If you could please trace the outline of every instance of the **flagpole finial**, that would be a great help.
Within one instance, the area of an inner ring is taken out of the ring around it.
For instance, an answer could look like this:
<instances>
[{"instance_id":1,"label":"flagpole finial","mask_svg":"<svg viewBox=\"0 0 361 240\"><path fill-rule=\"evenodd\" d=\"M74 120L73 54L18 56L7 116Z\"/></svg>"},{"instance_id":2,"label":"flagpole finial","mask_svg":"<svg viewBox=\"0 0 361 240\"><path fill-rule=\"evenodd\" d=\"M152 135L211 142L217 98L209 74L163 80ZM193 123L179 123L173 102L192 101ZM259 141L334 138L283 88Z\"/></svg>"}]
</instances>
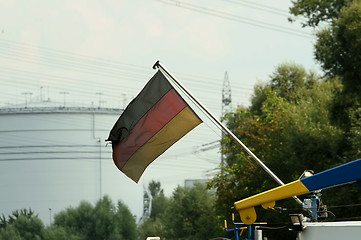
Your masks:
<instances>
[{"instance_id":1,"label":"flagpole finial","mask_svg":"<svg viewBox=\"0 0 361 240\"><path fill-rule=\"evenodd\" d=\"M159 68L160 66L159 60L157 61L156 62L153 66L153 69Z\"/></svg>"}]
</instances>

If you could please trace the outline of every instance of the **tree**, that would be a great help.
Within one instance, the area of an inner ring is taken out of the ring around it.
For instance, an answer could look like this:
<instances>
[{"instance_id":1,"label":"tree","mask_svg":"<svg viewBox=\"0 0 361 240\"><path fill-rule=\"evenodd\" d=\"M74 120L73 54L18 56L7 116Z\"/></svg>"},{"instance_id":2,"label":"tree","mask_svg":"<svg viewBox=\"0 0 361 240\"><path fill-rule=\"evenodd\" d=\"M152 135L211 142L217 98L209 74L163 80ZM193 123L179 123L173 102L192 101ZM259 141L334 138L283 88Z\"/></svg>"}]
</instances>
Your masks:
<instances>
[{"instance_id":1,"label":"tree","mask_svg":"<svg viewBox=\"0 0 361 240\"><path fill-rule=\"evenodd\" d=\"M152 198L153 198L162 194L164 194L163 192L163 188L162 190L161 185L159 181L155 181L153 180L149 183L148 188L148 189L151 194Z\"/></svg>"},{"instance_id":2,"label":"tree","mask_svg":"<svg viewBox=\"0 0 361 240\"><path fill-rule=\"evenodd\" d=\"M44 225L41 220L37 217L31 209L27 210L28 209L22 209L20 210L16 210L12 212L13 213L6 218L3 214L1 218L0 231L0 239L29 239L40 240L43 238L44 230Z\"/></svg>"},{"instance_id":3,"label":"tree","mask_svg":"<svg viewBox=\"0 0 361 240\"><path fill-rule=\"evenodd\" d=\"M293 5L290 9L290 13L294 15L295 17L299 16L303 16L307 21L303 23L304 28L306 26L316 27L322 22L329 22L338 17L339 10L349 1L347 0L292 0ZM295 18L290 18L289 21L295 21Z\"/></svg>"},{"instance_id":4,"label":"tree","mask_svg":"<svg viewBox=\"0 0 361 240\"><path fill-rule=\"evenodd\" d=\"M298 0L293 2L294 6L290 8L290 12L295 16L301 16L306 17L308 23L303 26L308 26L315 27L321 22L327 21L328 25L320 30L316 35L317 39L315 46L315 58L321 65L327 74L333 76L338 75L345 85L347 89L351 90L358 91L361 84L360 56L361 52L361 2L357 0Z\"/></svg>"},{"instance_id":5,"label":"tree","mask_svg":"<svg viewBox=\"0 0 361 240\"><path fill-rule=\"evenodd\" d=\"M148 236L159 236L163 239L181 240L185 239L189 240L196 239L209 239L224 233L220 226L223 220L218 217L216 210L215 192L207 190L205 185L199 184L191 188L187 188L178 186L173 192L171 197L166 197L164 194L159 182L152 181L149 185L149 188L157 186L158 191L153 195L152 204L152 213L148 219L138 228L139 234L139 239L144 239Z\"/></svg>"},{"instance_id":6,"label":"tree","mask_svg":"<svg viewBox=\"0 0 361 240\"><path fill-rule=\"evenodd\" d=\"M162 239L165 239L163 238L165 230L163 219L159 217L156 218L149 218L147 219L139 226L138 231L138 239L144 240L145 239L150 236L162 236L161 240Z\"/></svg>"},{"instance_id":7,"label":"tree","mask_svg":"<svg viewBox=\"0 0 361 240\"><path fill-rule=\"evenodd\" d=\"M83 239L79 236L75 234L69 233L66 228L60 226L52 225L45 229L44 236L43 240L79 240Z\"/></svg>"},{"instance_id":8,"label":"tree","mask_svg":"<svg viewBox=\"0 0 361 240\"><path fill-rule=\"evenodd\" d=\"M19 233L15 227L11 225L8 226L3 228L0 228L0 240L10 240L21 239L21 237Z\"/></svg>"},{"instance_id":9,"label":"tree","mask_svg":"<svg viewBox=\"0 0 361 240\"><path fill-rule=\"evenodd\" d=\"M331 113L335 97L342 91L342 87L340 83L337 79L323 79L319 77L314 73L307 73L301 66L297 66L293 64L281 64L271 76L269 84L258 90L258 94L262 95L263 101L252 101L252 106L250 106L250 113L257 125L256 129L248 129L249 124L241 131L249 134L248 132L255 133L255 141L251 143L254 147L259 155L274 169L278 176L287 181L293 180L305 169L313 169L316 171L323 171L332 161L336 162L338 158L340 142L343 140L343 134L341 129L333 123ZM256 94L253 99L261 99ZM291 168L295 173L290 173ZM321 162L317 159L323 159Z\"/></svg>"},{"instance_id":10,"label":"tree","mask_svg":"<svg viewBox=\"0 0 361 240\"><path fill-rule=\"evenodd\" d=\"M136 224L135 219L132 215L127 206L120 201L115 206L109 197L106 196L101 199L93 206L89 203L85 201L80 202L79 207L69 207L65 210L58 213L54 216L54 224L46 228L40 219L36 216L32 210L23 209L14 211L6 218L3 214L0 219L0 240L26 239L39 240L80 240L105 239L110 240L133 239L137 239Z\"/></svg>"},{"instance_id":11,"label":"tree","mask_svg":"<svg viewBox=\"0 0 361 240\"><path fill-rule=\"evenodd\" d=\"M331 26L320 31L317 34L318 39L315 45L315 57L321 65L327 74L333 76L337 75L341 77L347 91L359 91L361 87L361 38L361 2L357 1L353 1L350 5L344 6L339 12L339 17L332 22Z\"/></svg>"},{"instance_id":12,"label":"tree","mask_svg":"<svg viewBox=\"0 0 361 240\"><path fill-rule=\"evenodd\" d=\"M75 208L70 207L54 216L54 225L58 227L62 227L66 232L71 233L74 237L78 237L81 239L93 240L100 239L136 239L136 227L135 220L128 208L120 201L118 203L116 208L109 197L105 196L97 202L94 208L90 203L83 201ZM62 230L61 228L57 230Z\"/></svg>"},{"instance_id":13,"label":"tree","mask_svg":"<svg viewBox=\"0 0 361 240\"><path fill-rule=\"evenodd\" d=\"M281 64L270 77L269 82L262 85L256 86L251 106L247 108L238 108L235 112L227 114L227 124L231 131L249 147L274 173L286 183L297 179L305 169L312 169L317 172L325 170L339 162L340 145L343 139L343 132L338 126L334 125L330 114L335 96L342 89L339 81L324 79L311 72L307 72L300 66L293 64ZM221 206L224 212L236 201L264 191L277 186L275 182L246 154L227 136L222 143L222 151L226 157L226 165L222 172L210 183L217 191L217 206ZM288 214L277 214L273 212L259 211L259 220L270 222L279 222L288 221ZM278 203L286 207L295 208L300 207L292 200Z\"/></svg>"},{"instance_id":14,"label":"tree","mask_svg":"<svg viewBox=\"0 0 361 240\"><path fill-rule=\"evenodd\" d=\"M194 187L188 188L178 186L174 191L164 215L164 224L166 228L165 237L167 239L182 240L188 240L209 239L217 236L221 228L221 223L217 217L215 210L215 197L213 192L206 189L205 185L197 184Z\"/></svg>"},{"instance_id":15,"label":"tree","mask_svg":"<svg viewBox=\"0 0 361 240\"><path fill-rule=\"evenodd\" d=\"M154 219L155 219L163 214L166 207L168 203L168 199L165 197L163 189L162 189L159 181L154 181L154 180L149 183L149 187L148 187L150 194L151 192L152 200L150 217Z\"/></svg>"},{"instance_id":16,"label":"tree","mask_svg":"<svg viewBox=\"0 0 361 240\"><path fill-rule=\"evenodd\" d=\"M148 190L145 194L150 193L151 197L151 205L150 214L149 218L144 221L138 228L139 239L144 239L149 236L164 236L165 227L164 224L164 214L165 210L168 206L169 200L164 194L164 192L159 181L152 180L148 185Z\"/></svg>"},{"instance_id":17,"label":"tree","mask_svg":"<svg viewBox=\"0 0 361 240\"><path fill-rule=\"evenodd\" d=\"M361 98L359 93L361 89L361 2L357 0L333 0L329 1L313 0L299 0L294 2L294 6L291 9L291 13L296 16L304 16L309 21L306 25L314 27L319 23L327 20L328 25L316 33L317 41L315 45L315 58L321 65L326 74L331 77L339 79L343 86L343 90L339 93L335 99L332 113L334 121L339 127L343 129L345 137L343 142L343 158L348 159L358 158L361 148L359 144L360 138L358 133L360 130L360 114Z\"/></svg>"},{"instance_id":18,"label":"tree","mask_svg":"<svg viewBox=\"0 0 361 240\"><path fill-rule=\"evenodd\" d=\"M118 230L120 237L120 239L136 239L137 235L137 229L136 222L134 217L131 213L129 209L125 204L120 201L118 201L117 208L116 207L117 210L114 217L114 225L116 225L117 226L119 230Z\"/></svg>"},{"instance_id":19,"label":"tree","mask_svg":"<svg viewBox=\"0 0 361 240\"><path fill-rule=\"evenodd\" d=\"M54 219L54 225L62 227L66 229L66 231L72 233L70 234L79 235L83 239L90 235L93 230L93 208L91 204L85 201L82 201L77 208L69 207L67 209L55 214Z\"/></svg>"},{"instance_id":20,"label":"tree","mask_svg":"<svg viewBox=\"0 0 361 240\"><path fill-rule=\"evenodd\" d=\"M317 27L323 25L322 29L316 33L317 41L315 45L315 58L321 65L325 73L324 78L320 78L314 74L305 72L300 66L288 65L280 65L267 84L256 86L251 106L247 108L240 108L236 111L225 116L228 120L228 126L242 140L285 182L296 179L304 169L312 169L318 172L355 159L359 157L361 139L360 135L361 127L361 98L359 93L361 89L361 72L360 67L361 45L361 2L357 0L294 0L290 12L296 17L301 16L306 18L303 26ZM269 179L255 174L254 164L250 163L250 158L236 148L231 139L225 138L222 143L222 151L226 156L226 165L223 172L213 179L212 186L216 188L218 205L225 207L235 195L239 200L270 188ZM361 202L361 195L357 194L355 184L340 188L334 188L323 191L323 199L327 204L340 205ZM348 211L338 211L337 217L358 216L361 211L353 209L352 213ZM258 216L266 220L272 218L263 210ZM287 202L280 202L287 205Z\"/></svg>"}]
</instances>

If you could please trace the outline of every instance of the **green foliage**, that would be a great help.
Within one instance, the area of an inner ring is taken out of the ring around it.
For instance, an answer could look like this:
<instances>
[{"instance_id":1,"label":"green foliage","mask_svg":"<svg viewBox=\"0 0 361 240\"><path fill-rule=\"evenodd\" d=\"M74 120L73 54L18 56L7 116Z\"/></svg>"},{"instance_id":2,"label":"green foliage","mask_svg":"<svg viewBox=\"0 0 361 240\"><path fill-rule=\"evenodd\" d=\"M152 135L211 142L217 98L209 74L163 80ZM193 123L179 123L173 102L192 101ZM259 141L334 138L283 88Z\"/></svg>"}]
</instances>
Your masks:
<instances>
[{"instance_id":1,"label":"green foliage","mask_svg":"<svg viewBox=\"0 0 361 240\"><path fill-rule=\"evenodd\" d=\"M317 39L314 52L315 58L320 64L326 75L332 79L340 80L342 84L342 91L337 93L333 102L333 108L331 111L333 122L339 126L344 132L345 137L339 147L343 151L340 158L358 158L361 147L358 147L359 140L357 136L359 121L358 114L361 103L361 98L360 94L361 86L361 0L297 0L293 2L293 6L289 11L295 16L301 16L306 17L306 25L314 27L323 22L328 22L322 29L317 31L316 35Z\"/></svg>"},{"instance_id":2,"label":"green foliage","mask_svg":"<svg viewBox=\"0 0 361 240\"><path fill-rule=\"evenodd\" d=\"M315 55L329 77L324 80L313 73L308 73L300 66L292 64L281 64L270 77L270 81L266 84L256 86L251 106L247 108L240 108L232 113L228 113L225 117L228 121L228 127L269 167L285 182L295 180L306 169L313 169L315 173L358 158L361 153L361 98L359 94L361 87L361 68L360 64L361 48L361 1L350 1L348 5L335 1L297 1L296 7L302 7L304 12L300 15L311 14L316 19L309 19L308 25L316 25L325 17L332 22L331 27L323 30L318 33ZM210 185L216 189L218 207L225 213L229 214L229 207L236 201L273 187L269 179L258 166L253 163L249 156L241 152L238 146L229 137L222 140L222 151L226 156L226 165L221 173L213 179ZM359 203L361 196L353 185L336 189L325 190L323 199L327 204L338 205L344 205L346 199L349 204ZM278 216L273 212L260 211L259 218L270 222L280 222L288 220L284 216ZM337 210L333 210L338 218L359 216L360 210ZM281 201L282 206L297 207L294 203ZM318 12L317 8L325 8L326 12ZM308 7L299 5L309 3ZM333 13L327 10L332 7Z\"/></svg>"},{"instance_id":3,"label":"green foliage","mask_svg":"<svg viewBox=\"0 0 361 240\"><path fill-rule=\"evenodd\" d=\"M55 215L54 220L54 225L65 229L65 232L71 233L75 237L79 236L79 239L95 240L98 239L136 239L136 226L134 218L127 207L123 203L119 201L116 208L108 196L105 197L98 201L94 207L91 204L84 201L80 203L78 207L74 208L71 207Z\"/></svg>"},{"instance_id":4,"label":"green foliage","mask_svg":"<svg viewBox=\"0 0 361 240\"><path fill-rule=\"evenodd\" d=\"M330 76L336 76L340 79L343 86L342 92L338 93L337 97L334 102L334 107L332 110L332 115L335 121L344 132L345 138L341 147L343 148L342 158L347 159L358 158L361 151L359 135L360 127L360 114L361 98L360 94L361 86L361 1L360 0L348 1L340 10L338 16L334 19L329 27L317 33L318 40L315 45L315 57L320 63L325 72Z\"/></svg>"},{"instance_id":5,"label":"green foliage","mask_svg":"<svg viewBox=\"0 0 361 240\"><path fill-rule=\"evenodd\" d=\"M44 233L44 240L79 240L83 239L81 237L74 234L69 233L67 229L63 227L54 225L50 225L52 226L47 227Z\"/></svg>"},{"instance_id":6,"label":"green foliage","mask_svg":"<svg viewBox=\"0 0 361 240\"><path fill-rule=\"evenodd\" d=\"M60 212L54 216L54 225L63 227L64 228L71 233L76 234L86 237L88 232L92 231L93 215L93 208L91 204L87 202L82 201L77 208L70 207L65 210Z\"/></svg>"},{"instance_id":7,"label":"green foliage","mask_svg":"<svg viewBox=\"0 0 361 240\"><path fill-rule=\"evenodd\" d=\"M116 228L119 232L120 238L117 239L136 239L137 233L135 218L134 217L129 210L129 209L125 204L120 201L118 201L117 208L117 210L115 214L114 224Z\"/></svg>"},{"instance_id":8,"label":"green foliage","mask_svg":"<svg viewBox=\"0 0 361 240\"><path fill-rule=\"evenodd\" d=\"M308 73L300 66L293 64L281 64L271 76L269 83L257 86L252 100L252 104L248 109L240 108L233 113L226 114L228 126L232 132L248 146L273 172L285 182L296 180L305 169L312 169L317 172L322 171L339 162L340 145L343 140L343 131L333 123L331 112L336 94L342 92L342 86L337 79L330 80L321 78L313 73ZM222 143L222 151L226 157L226 165L221 173L212 180L211 184L217 191L217 204L225 213L230 214L229 209L234 202L277 186L277 185L250 157L243 153L239 146L226 136ZM287 214L280 214L259 210L258 217L259 221L278 222L288 222ZM281 201L282 206L292 208L299 208L295 201Z\"/></svg>"},{"instance_id":9,"label":"green foliage","mask_svg":"<svg viewBox=\"0 0 361 240\"><path fill-rule=\"evenodd\" d=\"M220 224L222 223L222 219L219 219L216 213L215 193L207 190L205 185L198 184L194 187L190 188L186 188L178 186L173 192L172 196L169 198L164 195L162 190L155 194L152 200L152 211L150 217L142 224L138 227L139 235L139 239L144 239L148 236L159 236L163 239L181 240L185 239L189 240L196 239L209 239L223 234ZM154 186L153 182L149 186L150 187ZM160 184L158 184L159 188L160 190Z\"/></svg>"},{"instance_id":10,"label":"green foliage","mask_svg":"<svg viewBox=\"0 0 361 240\"><path fill-rule=\"evenodd\" d=\"M153 198L161 194L163 194L163 189L161 189L161 185L159 181L156 181L152 180L149 184L148 188L150 193L151 193L152 198Z\"/></svg>"},{"instance_id":11,"label":"green foliage","mask_svg":"<svg viewBox=\"0 0 361 240\"><path fill-rule=\"evenodd\" d=\"M30 208L29 210L25 209L20 210L16 210L12 212L13 213L6 218L4 215L2 215L0 229L0 239L11 239L9 240L16 239L30 239L39 240L43 238L44 230L44 226L42 222L38 217L34 215L34 213Z\"/></svg>"},{"instance_id":12,"label":"green foliage","mask_svg":"<svg viewBox=\"0 0 361 240\"><path fill-rule=\"evenodd\" d=\"M357 0L333 0L329 1L319 0L300 0L292 2L295 3L290 12L296 16L303 16L307 18L309 26L314 26L323 21L330 23L316 33L317 41L315 44L315 59L320 63L323 70L328 76L340 79L343 85L343 91L338 96L334 103L333 115L338 125L346 132L346 136L353 125L357 124L352 121L354 112L357 112L361 102L361 98L359 93L361 89L361 1ZM347 143L343 148L347 151L349 151Z\"/></svg>"},{"instance_id":13,"label":"green foliage","mask_svg":"<svg viewBox=\"0 0 361 240\"><path fill-rule=\"evenodd\" d=\"M163 215L161 214L164 214L165 206L167 206L169 203L169 199L166 197L165 196L163 192L162 192L157 195L153 197L152 202L152 208L151 212L150 217L155 219Z\"/></svg>"},{"instance_id":14,"label":"green foliage","mask_svg":"<svg viewBox=\"0 0 361 240\"><path fill-rule=\"evenodd\" d=\"M316 27L319 23L324 22L329 22L336 18L341 7L345 5L349 0L292 0L293 5L290 9L290 13L296 17L301 16L306 18L306 22L303 23L303 26L307 26ZM289 21L295 21L297 18L290 18Z\"/></svg>"},{"instance_id":15,"label":"green foliage","mask_svg":"<svg viewBox=\"0 0 361 240\"><path fill-rule=\"evenodd\" d=\"M260 155L271 167L275 166L277 170L275 172L286 181L294 180L304 169L312 168L316 171L324 170L330 161L337 159L337 155L339 151L339 146L343 136L341 129L333 124L331 111L333 108L334 97L341 92L342 88L341 84L335 79L333 81L321 79L313 73L306 73L302 67L291 64L289 65L282 64L277 68L275 72L271 77L270 85L265 86L263 91L259 91L264 97L263 102L257 102L258 109L252 106L253 118L257 120L262 128L257 128L260 133L256 134L263 140L258 141L260 145L255 144L256 153ZM248 128L242 132L250 132ZM292 167L294 173L289 174ZM260 99L256 95L255 99ZM323 159L323 161L318 161L318 159Z\"/></svg>"},{"instance_id":16,"label":"green foliage","mask_svg":"<svg viewBox=\"0 0 361 240\"><path fill-rule=\"evenodd\" d=\"M186 188L178 187L174 192L171 198L165 196L159 182L152 181L149 186L154 189L153 194L153 211L150 217L137 229L135 220L128 208L119 200L115 206L108 196L106 196L93 205L83 200L77 207L70 207L58 213L54 217L54 223L46 228L38 217L30 210L15 210L13 214L6 217L3 215L0 220L0 240L18 240L22 239L43 240L81 240L104 239L112 240L129 239L144 239L148 236L160 236L164 239L208 239L214 237L223 232L220 225L222 221L217 217L215 209L215 196L213 192L206 190L205 185L197 185L193 188Z\"/></svg>"},{"instance_id":17,"label":"green foliage","mask_svg":"<svg viewBox=\"0 0 361 240\"><path fill-rule=\"evenodd\" d=\"M342 76L341 79L348 91L359 91L361 86L361 8L361 1L353 1L351 4L346 6L341 9L339 16L332 24L329 28L324 29L317 34L318 39L315 45L315 57L321 64L326 73L333 76L337 75Z\"/></svg>"},{"instance_id":18,"label":"green foliage","mask_svg":"<svg viewBox=\"0 0 361 240\"><path fill-rule=\"evenodd\" d=\"M18 231L20 236L24 239L41 239L43 235L44 226L41 220L37 217L32 217L30 218L23 215L20 215L17 219L13 224L13 225Z\"/></svg>"},{"instance_id":19,"label":"green foliage","mask_svg":"<svg viewBox=\"0 0 361 240\"><path fill-rule=\"evenodd\" d=\"M165 239L180 240L188 240L209 239L217 235L218 226L221 224L216 215L214 210L215 202L214 194L206 189L204 185L198 184L191 188L177 187L174 191L164 215L163 214L165 220L164 224L166 228L165 235Z\"/></svg>"},{"instance_id":20,"label":"green foliage","mask_svg":"<svg viewBox=\"0 0 361 240\"><path fill-rule=\"evenodd\" d=\"M162 239L165 239L163 238L165 230L163 220L161 217L156 217L158 218L148 218L145 222L140 225L138 229L139 239L143 240L150 236L162 236L161 240Z\"/></svg>"},{"instance_id":21,"label":"green foliage","mask_svg":"<svg viewBox=\"0 0 361 240\"><path fill-rule=\"evenodd\" d=\"M9 226L2 228L0 228L0 240L10 240L21 239L21 237L19 233L15 227L16 226L9 225Z\"/></svg>"},{"instance_id":22,"label":"green foliage","mask_svg":"<svg viewBox=\"0 0 361 240\"><path fill-rule=\"evenodd\" d=\"M270 86L273 91L280 97L285 100L291 103L297 103L301 99L302 99L305 93L304 92L313 87L313 86L317 81L316 74L312 73L307 73L305 69L301 66L295 64L287 63L285 64L281 64L277 67L275 72L270 76Z\"/></svg>"},{"instance_id":23,"label":"green foliage","mask_svg":"<svg viewBox=\"0 0 361 240\"><path fill-rule=\"evenodd\" d=\"M164 219L163 220L165 210L169 203L169 198L166 197L159 181L152 180L149 184L148 187L151 197L151 210L149 218L139 226L138 231L139 239L144 239L149 236L164 236L165 232ZM148 194L147 192L144 194Z\"/></svg>"}]
</instances>

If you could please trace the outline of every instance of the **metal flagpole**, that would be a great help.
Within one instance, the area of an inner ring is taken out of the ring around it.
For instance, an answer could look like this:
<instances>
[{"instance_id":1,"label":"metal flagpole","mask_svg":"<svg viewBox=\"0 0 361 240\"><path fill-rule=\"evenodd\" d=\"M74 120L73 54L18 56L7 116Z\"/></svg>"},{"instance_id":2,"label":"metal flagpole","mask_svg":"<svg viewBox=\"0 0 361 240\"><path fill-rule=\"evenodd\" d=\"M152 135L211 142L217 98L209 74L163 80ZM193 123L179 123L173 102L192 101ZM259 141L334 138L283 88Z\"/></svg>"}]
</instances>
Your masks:
<instances>
[{"instance_id":1,"label":"metal flagpole","mask_svg":"<svg viewBox=\"0 0 361 240\"><path fill-rule=\"evenodd\" d=\"M225 126L210 112L209 112L207 108L194 97L182 84L178 81L157 61L153 66L153 69L159 68L168 75L171 79L187 96L191 98L194 103L205 113L210 117L212 121L218 125L222 130L231 136L233 140L235 140L256 162L258 164L281 186L284 185L283 181L276 176L255 154L241 141ZM302 204L301 200L295 196L293 198L298 202L296 203Z\"/></svg>"}]
</instances>

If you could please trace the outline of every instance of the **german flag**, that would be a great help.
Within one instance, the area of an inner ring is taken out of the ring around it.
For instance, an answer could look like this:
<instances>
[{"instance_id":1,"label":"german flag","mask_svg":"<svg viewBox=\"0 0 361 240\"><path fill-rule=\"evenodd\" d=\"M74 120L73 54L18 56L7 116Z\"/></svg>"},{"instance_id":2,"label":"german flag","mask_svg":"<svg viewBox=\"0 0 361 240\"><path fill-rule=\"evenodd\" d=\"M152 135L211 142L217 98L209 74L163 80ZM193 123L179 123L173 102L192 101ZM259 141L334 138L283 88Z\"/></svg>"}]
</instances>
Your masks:
<instances>
[{"instance_id":1,"label":"german flag","mask_svg":"<svg viewBox=\"0 0 361 240\"><path fill-rule=\"evenodd\" d=\"M201 120L176 91L159 69L158 71L151 79L137 96L126 108L115 124L111 131L107 140L112 142L113 154L113 160L117 168L137 183L147 166L171 146L195 127L202 122Z\"/></svg>"}]
</instances>

